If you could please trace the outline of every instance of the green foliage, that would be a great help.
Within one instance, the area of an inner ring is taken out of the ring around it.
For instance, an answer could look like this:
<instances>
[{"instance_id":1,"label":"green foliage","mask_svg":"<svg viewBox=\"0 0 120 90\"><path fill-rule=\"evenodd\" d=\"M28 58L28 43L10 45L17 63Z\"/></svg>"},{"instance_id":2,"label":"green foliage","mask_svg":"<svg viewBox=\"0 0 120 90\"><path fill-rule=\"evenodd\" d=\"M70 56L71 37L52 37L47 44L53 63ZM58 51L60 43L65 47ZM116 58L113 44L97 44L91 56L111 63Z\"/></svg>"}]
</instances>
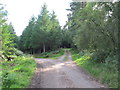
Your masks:
<instances>
[{"instance_id":1,"label":"green foliage","mask_svg":"<svg viewBox=\"0 0 120 90\"><path fill-rule=\"evenodd\" d=\"M25 88L25 87L27 88L29 84L35 69L36 65L34 60L30 58L26 57L17 57L15 60L6 62L2 62L2 78L3 82L2 80L3 83L2 88Z\"/></svg>"},{"instance_id":2,"label":"green foliage","mask_svg":"<svg viewBox=\"0 0 120 90\"><path fill-rule=\"evenodd\" d=\"M23 52L17 49L15 49L15 55L18 56L23 56L24 55Z\"/></svg>"},{"instance_id":3,"label":"green foliage","mask_svg":"<svg viewBox=\"0 0 120 90\"><path fill-rule=\"evenodd\" d=\"M69 32L73 33L72 38L74 44L80 52L81 51L88 50L93 53L93 61L100 63L104 63L107 57L110 55L112 56L117 55L118 49L118 27L117 20L118 22L117 9L118 8L117 6L118 2L114 3L107 3L97 2L95 3L91 2L87 3L89 2L84 3L76 2L78 3L72 2L70 6L71 8L70 10L72 13L68 15L68 28Z\"/></svg>"},{"instance_id":4,"label":"green foliage","mask_svg":"<svg viewBox=\"0 0 120 90\"><path fill-rule=\"evenodd\" d=\"M0 47L0 59L2 59L4 70L3 74L2 75L4 79L3 80L3 86L8 88L17 87L15 88L22 87L26 87L29 81L29 74L31 77L32 73L31 71L32 71L34 67L34 62L23 57L21 56L24 56L23 52L29 53L32 54L36 54L35 57L38 58L50 58L55 59L59 56L63 55L64 50L58 50L57 49L61 47L68 48L72 47L73 48L77 48L80 53L76 52L73 52L73 60L79 65L87 70L94 76L95 76L100 79L103 83L107 83L110 87L117 87L117 71L116 67L118 66L117 56L119 46L118 43L119 43L118 36L118 6L119 2L111 3L113 2L105 2L107 3L99 2L94 3L92 2L82 2L84 3L76 2L72 2L70 5L71 9L68 9L72 12L68 14L68 20L62 30L57 19L54 10L51 14L47 9L47 5L43 5L42 9L40 13L36 19L36 17L32 17L29 22L25 29L20 37L16 37L12 24L7 24L5 18L7 14L8 13L4 11L2 6L0 4ZM57 50L57 51L51 51L53 50ZM33 65L32 67L31 69L31 65ZM20 49L18 50L16 48ZM19 51L20 50L24 52ZM109 74L108 76L106 75ZM15 78L12 77L14 76Z\"/></svg>"},{"instance_id":5,"label":"green foliage","mask_svg":"<svg viewBox=\"0 0 120 90\"><path fill-rule=\"evenodd\" d=\"M3 8L0 4L0 47L1 45L0 52L0 58L3 60L9 60L13 59L13 57L15 52L14 49L15 51L14 46L15 46L14 41L15 34L13 34L13 29L11 25L7 25L6 23L6 19L5 18L7 14L3 9Z\"/></svg>"},{"instance_id":6,"label":"green foliage","mask_svg":"<svg viewBox=\"0 0 120 90\"><path fill-rule=\"evenodd\" d=\"M85 51L83 55L83 52L81 56L81 53L75 52L77 51L72 50L71 53L72 51L72 58L75 63L79 66L83 68L87 72L91 75L95 77L97 79L102 83L106 85L111 88L118 88L118 68L116 67L119 67L115 65L117 64L115 63L108 62L103 64L104 63L94 63L90 60L93 60L91 59L92 57L92 53L91 53L87 51ZM110 60L114 58L114 59L117 57L110 56L112 57L106 58ZM106 61L108 61L107 59Z\"/></svg>"},{"instance_id":7,"label":"green foliage","mask_svg":"<svg viewBox=\"0 0 120 90\"><path fill-rule=\"evenodd\" d=\"M72 34L72 39L74 44L77 48L79 52L76 52L72 51L73 53L72 57L75 62L80 66L87 70L90 74L94 76L98 79L103 83L108 84L109 87L113 87L117 88L118 86L118 62L118 46L119 48L118 41L118 5L120 2L114 2L116 3L108 2L105 3L101 2L82 2L84 3L77 2L73 2L70 4L71 10L70 8L71 13L68 16L68 20L67 24L69 32L73 33Z\"/></svg>"},{"instance_id":8,"label":"green foliage","mask_svg":"<svg viewBox=\"0 0 120 90\"><path fill-rule=\"evenodd\" d=\"M19 46L20 50L25 51L23 52L33 53L31 54L35 53L39 53L47 51L54 50L58 48L59 48L62 39L61 38L61 30L58 20L57 21L56 16L54 10L52 14L49 14L49 10L48 12L47 7L45 4L42 8L41 12L38 16L38 18L32 17L31 20L30 20L28 25L23 32L20 38Z\"/></svg>"},{"instance_id":9,"label":"green foliage","mask_svg":"<svg viewBox=\"0 0 120 90\"><path fill-rule=\"evenodd\" d=\"M39 54L35 54L34 57L37 58L45 58L56 59L64 54L64 50L63 49L59 49L59 50L47 52L44 52Z\"/></svg>"},{"instance_id":10,"label":"green foliage","mask_svg":"<svg viewBox=\"0 0 120 90\"><path fill-rule=\"evenodd\" d=\"M17 40L17 36L16 36L13 28L11 24L9 26L6 22L5 17L7 13L3 10L3 7L2 9L0 4L0 65L1 63L0 71L1 69L0 74L0 81L1 81L3 82L0 82L0 86L1 86L1 83L2 85L2 87L1 87L0 88L21 88L27 87L32 76L35 68L35 61L33 59L24 57L23 54L24 53L20 51L15 48L16 47L15 44ZM2 77L2 80L1 79Z\"/></svg>"},{"instance_id":11,"label":"green foliage","mask_svg":"<svg viewBox=\"0 0 120 90\"><path fill-rule=\"evenodd\" d=\"M70 32L65 28L62 30L62 38L61 47L66 48L70 48L71 47L73 42L72 41L72 33Z\"/></svg>"}]
</instances>

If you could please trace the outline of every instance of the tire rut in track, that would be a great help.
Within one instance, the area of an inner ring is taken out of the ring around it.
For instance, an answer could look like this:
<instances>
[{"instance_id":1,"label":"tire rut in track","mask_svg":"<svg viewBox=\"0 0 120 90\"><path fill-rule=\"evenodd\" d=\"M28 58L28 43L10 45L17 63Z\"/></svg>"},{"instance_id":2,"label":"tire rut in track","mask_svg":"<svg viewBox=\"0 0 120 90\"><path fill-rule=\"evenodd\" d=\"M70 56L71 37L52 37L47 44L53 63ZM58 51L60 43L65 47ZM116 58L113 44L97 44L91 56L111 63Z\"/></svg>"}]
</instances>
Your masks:
<instances>
[{"instance_id":1,"label":"tire rut in track","mask_svg":"<svg viewBox=\"0 0 120 90\"><path fill-rule=\"evenodd\" d=\"M36 59L37 66L35 74L33 78L29 87L32 88L100 88L101 86L101 84L97 82L90 78L89 78L90 76L85 74L80 68L76 66L76 65L72 60L70 51L65 50L65 51L64 55L58 58L57 60L45 59L36 58L35 61ZM67 61L64 61L64 58L67 56L65 55L69 55L66 57L68 58Z\"/></svg>"}]
</instances>

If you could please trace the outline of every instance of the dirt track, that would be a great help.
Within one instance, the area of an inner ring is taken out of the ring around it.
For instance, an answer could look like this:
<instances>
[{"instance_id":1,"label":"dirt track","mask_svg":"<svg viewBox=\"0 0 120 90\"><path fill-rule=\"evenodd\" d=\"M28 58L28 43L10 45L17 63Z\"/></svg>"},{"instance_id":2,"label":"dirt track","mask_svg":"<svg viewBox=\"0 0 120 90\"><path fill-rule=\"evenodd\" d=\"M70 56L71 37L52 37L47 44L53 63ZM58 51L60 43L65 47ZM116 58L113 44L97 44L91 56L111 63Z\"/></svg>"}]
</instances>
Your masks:
<instances>
[{"instance_id":1,"label":"dirt track","mask_svg":"<svg viewBox=\"0 0 120 90\"><path fill-rule=\"evenodd\" d=\"M102 85L90 78L90 76L84 73L83 70L82 71L79 67L78 68L75 64L71 59L71 54L68 50L68 54L65 53L64 55L60 57L56 60L46 59L37 58L35 59L37 63L37 67L36 69L35 76L34 76L30 85L30 88L98 88L103 87ZM66 55L67 55L68 55L68 59L67 61L64 61L64 59Z\"/></svg>"}]
</instances>

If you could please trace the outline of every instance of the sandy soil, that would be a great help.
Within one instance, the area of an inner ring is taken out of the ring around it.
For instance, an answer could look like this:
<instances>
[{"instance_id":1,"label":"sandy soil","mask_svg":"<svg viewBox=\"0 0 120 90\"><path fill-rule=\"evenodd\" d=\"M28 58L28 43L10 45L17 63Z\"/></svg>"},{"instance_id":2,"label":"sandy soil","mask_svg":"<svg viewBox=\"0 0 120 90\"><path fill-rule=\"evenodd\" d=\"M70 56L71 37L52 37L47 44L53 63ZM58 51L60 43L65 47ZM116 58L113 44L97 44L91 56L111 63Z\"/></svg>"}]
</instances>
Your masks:
<instances>
[{"instance_id":1,"label":"sandy soil","mask_svg":"<svg viewBox=\"0 0 120 90\"><path fill-rule=\"evenodd\" d=\"M46 59L36 58L35 61L37 62L37 66L35 74L29 87L30 88L103 88L104 86L97 82L92 78L91 77L91 76L85 73L84 72L80 67L77 67L75 63L71 60L71 53L68 51L67 51L66 50L64 55L60 57L56 60ZM64 59L66 55L68 55L68 60L66 61L64 61ZM67 54L66 54L66 52L67 52L69 53Z\"/></svg>"}]
</instances>

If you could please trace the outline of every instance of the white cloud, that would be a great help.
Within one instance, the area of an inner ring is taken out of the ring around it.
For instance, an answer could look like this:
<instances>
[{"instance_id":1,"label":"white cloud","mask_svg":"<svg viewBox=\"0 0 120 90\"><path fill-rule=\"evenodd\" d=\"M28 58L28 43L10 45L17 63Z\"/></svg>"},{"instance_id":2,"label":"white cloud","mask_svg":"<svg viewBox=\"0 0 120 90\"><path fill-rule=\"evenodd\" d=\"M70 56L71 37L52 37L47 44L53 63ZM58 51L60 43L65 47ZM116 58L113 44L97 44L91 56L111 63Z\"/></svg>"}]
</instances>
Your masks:
<instances>
[{"instance_id":1,"label":"white cloud","mask_svg":"<svg viewBox=\"0 0 120 90\"><path fill-rule=\"evenodd\" d=\"M2 4L6 4L6 7L5 8L8 12L8 18L9 22L13 22L12 23L17 35L21 35L22 32L28 23L28 22L32 15L36 16L40 13L41 7L42 7L44 3L46 3L48 7L49 12L50 11L54 10L56 13L58 17L57 17L59 20L61 26L63 26L65 23L67 19L67 13L66 9L69 8L69 2L73 1L71 0L2 0L1 2Z\"/></svg>"}]
</instances>

